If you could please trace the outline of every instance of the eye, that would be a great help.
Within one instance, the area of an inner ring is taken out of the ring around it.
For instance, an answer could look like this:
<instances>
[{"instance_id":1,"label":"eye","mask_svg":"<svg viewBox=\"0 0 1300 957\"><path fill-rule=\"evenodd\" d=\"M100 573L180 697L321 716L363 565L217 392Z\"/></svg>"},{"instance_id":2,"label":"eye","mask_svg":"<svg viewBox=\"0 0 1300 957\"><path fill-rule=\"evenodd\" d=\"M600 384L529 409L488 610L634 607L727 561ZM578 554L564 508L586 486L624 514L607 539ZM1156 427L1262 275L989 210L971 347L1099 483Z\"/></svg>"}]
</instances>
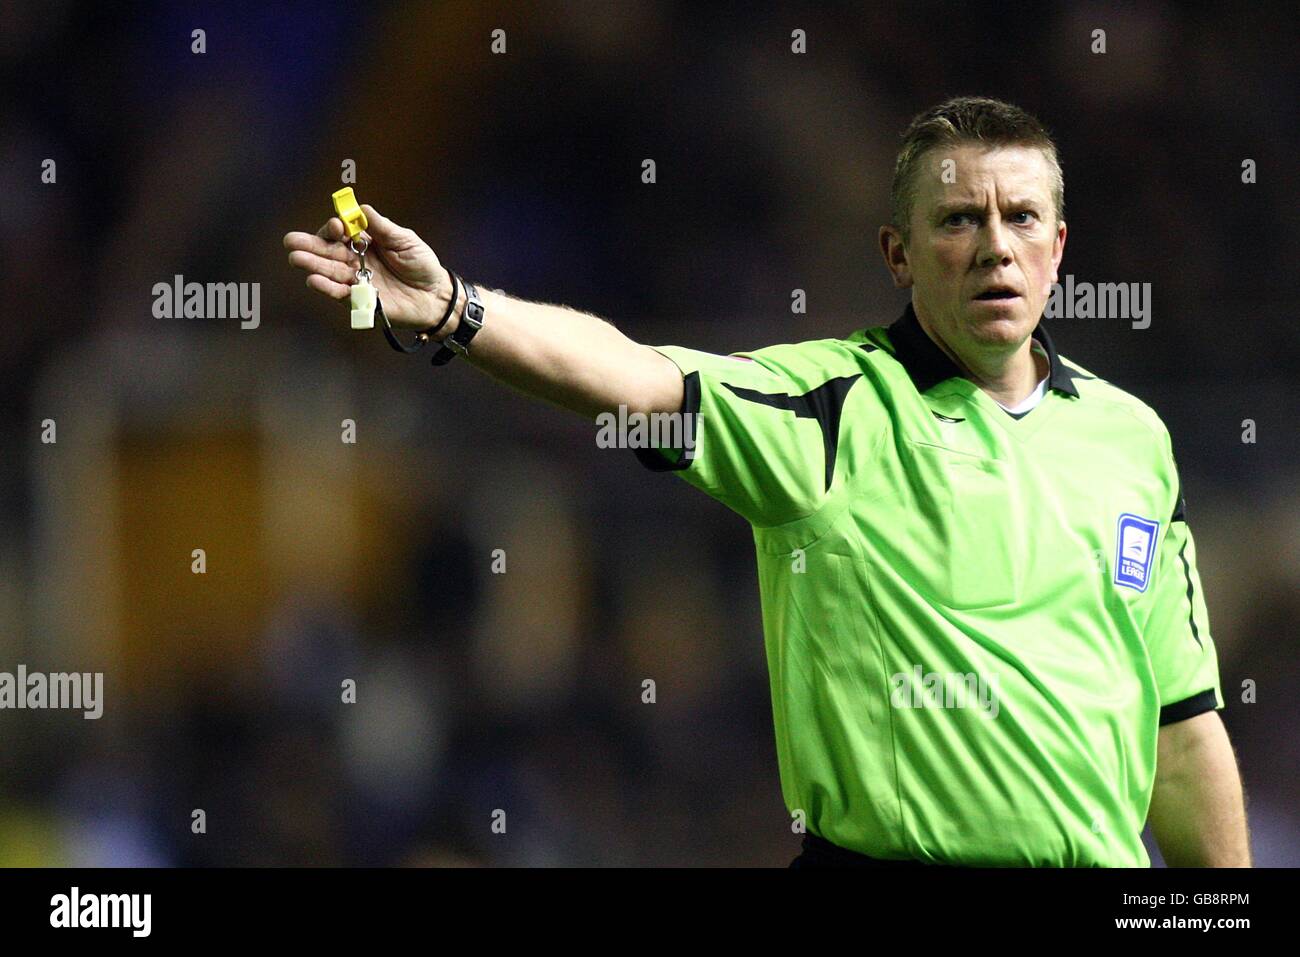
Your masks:
<instances>
[{"instance_id":1,"label":"eye","mask_svg":"<svg viewBox=\"0 0 1300 957\"><path fill-rule=\"evenodd\" d=\"M1014 212L1009 219L1015 224L1020 225L1027 225L1037 218L1033 211L1025 210Z\"/></svg>"},{"instance_id":2,"label":"eye","mask_svg":"<svg viewBox=\"0 0 1300 957\"><path fill-rule=\"evenodd\" d=\"M966 224L961 221L966 220L974 225L975 219L973 214L962 212L954 213L945 218L943 225L957 227Z\"/></svg>"}]
</instances>

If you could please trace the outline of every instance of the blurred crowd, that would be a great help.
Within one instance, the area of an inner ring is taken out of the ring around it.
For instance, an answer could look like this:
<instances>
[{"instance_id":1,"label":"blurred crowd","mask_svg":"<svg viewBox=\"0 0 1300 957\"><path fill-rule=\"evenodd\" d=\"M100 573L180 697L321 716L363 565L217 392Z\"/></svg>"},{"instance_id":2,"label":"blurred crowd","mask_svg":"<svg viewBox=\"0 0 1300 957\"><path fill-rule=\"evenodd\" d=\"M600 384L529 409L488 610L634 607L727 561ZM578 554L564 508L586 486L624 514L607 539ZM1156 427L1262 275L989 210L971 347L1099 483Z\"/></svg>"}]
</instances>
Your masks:
<instances>
[{"instance_id":1,"label":"blurred crowd","mask_svg":"<svg viewBox=\"0 0 1300 957\"><path fill-rule=\"evenodd\" d=\"M346 160L355 161L357 196L420 233L452 268L480 284L601 314L637 340L728 352L890 323L905 305L874 252L899 133L914 113L961 92L1005 97L1037 114L1059 137L1070 231L1063 270L1096 282L1152 282L1153 324L1141 331L1118 319L1056 320L1052 334L1062 353L1155 406L1172 432L1220 661L1227 724L1241 760L1258 864L1300 864L1300 510L1294 388L1300 344L1286 283L1299 253L1294 218L1296 20L1288 8L1143 5L792 4L764 12L749 4L622 1L603 3L3 4L0 67L11 95L0 136L8 250L0 402L0 669L105 671L105 717L0 710L0 864L785 865L799 849L780 795L750 531L741 519L673 477L643 471L628 451L597 449L594 425L501 389L461 362L436 370L348 327L345 309L307 290L279 244L284 231L320 227ZM153 317L150 289L179 273L188 280L261 283L261 324ZM808 313L790 313L793 288L807 291ZM806 30L807 53L791 52L793 29ZM343 419L356 422L356 444L339 440ZM205 549L207 573L192 574L194 548ZM1242 183L1242 160L1255 160L1258 181ZM40 441L45 419L57 423L57 443Z\"/></svg>"}]
</instances>

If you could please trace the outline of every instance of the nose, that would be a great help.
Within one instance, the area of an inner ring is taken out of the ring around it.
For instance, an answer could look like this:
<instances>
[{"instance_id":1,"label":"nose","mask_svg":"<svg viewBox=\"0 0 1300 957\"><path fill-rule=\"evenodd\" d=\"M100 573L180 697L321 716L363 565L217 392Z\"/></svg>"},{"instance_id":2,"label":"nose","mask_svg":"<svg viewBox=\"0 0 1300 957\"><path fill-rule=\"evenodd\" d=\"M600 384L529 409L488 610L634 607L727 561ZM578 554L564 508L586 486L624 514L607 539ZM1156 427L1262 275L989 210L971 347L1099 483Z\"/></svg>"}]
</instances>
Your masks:
<instances>
[{"instance_id":1,"label":"nose","mask_svg":"<svg viewBox=\"0 0 1300 957\"><path fill-rule=\"evenodd\" d=\"M984 228L980 230L980 244L977 252L979 266L988 267L1000 264L1008 264L1011 260L1011 249L1007 239L1007 233L1000 217L995 215L987 219Z\"/></svg>"}]
</instances>

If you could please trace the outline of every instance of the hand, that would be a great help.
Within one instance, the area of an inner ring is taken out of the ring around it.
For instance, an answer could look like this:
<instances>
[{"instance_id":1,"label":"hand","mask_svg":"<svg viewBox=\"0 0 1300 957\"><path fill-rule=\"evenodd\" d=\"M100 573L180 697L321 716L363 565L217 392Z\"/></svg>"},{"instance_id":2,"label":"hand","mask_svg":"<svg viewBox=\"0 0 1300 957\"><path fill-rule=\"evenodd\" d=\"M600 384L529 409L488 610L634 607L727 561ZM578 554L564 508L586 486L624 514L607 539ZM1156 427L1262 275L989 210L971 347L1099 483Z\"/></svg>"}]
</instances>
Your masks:
<instances>
[{"instance_id":1,"label":"hand","mask_svg":"<svg viewBox=\"0 0 1300 957\"><path fill-rule=\"evenodd\" d=\"M413 230L399 226L364 203L362 209L368 219L368 229L360 235L369 241L365 263L373 274L371 279L382 301L384 313L395 328L422 330L437 325L444 314L452 292L451 278L433 251ZM346 243L343 222L334 216L315 234L294 231L284 235L283 245L290 250L288 262L308 272L306 283L309 287L335 300L348 300L350 286L355 283L359 260ZM449 332L453 324L450 320L444 331Z\"/></svg>"}]
</instances>

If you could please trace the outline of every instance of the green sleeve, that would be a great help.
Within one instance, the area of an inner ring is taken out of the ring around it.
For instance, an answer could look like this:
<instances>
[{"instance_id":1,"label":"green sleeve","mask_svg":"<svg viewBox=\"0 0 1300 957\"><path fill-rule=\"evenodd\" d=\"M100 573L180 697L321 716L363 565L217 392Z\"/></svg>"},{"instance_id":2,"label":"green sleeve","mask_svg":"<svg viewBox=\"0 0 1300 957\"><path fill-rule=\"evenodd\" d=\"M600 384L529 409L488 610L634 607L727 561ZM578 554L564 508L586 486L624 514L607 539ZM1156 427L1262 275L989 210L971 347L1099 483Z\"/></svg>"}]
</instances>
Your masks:
<instances>
[{"instance_id":1,"label":"green sleeve","mask_svg":"<svg viewBox=\"0 0 1300 957\"><path fill-rule=\"evenodd\" d=\"M761 528L793 522L814 513L827 499L834 475L834 458L839 439L840 413L849 390L860 375L839 375L824 369L796 346L778 346L741 355L723 356L675 346L655 347L677 365L683 375L685 396L681 413L694 423L679 445L637 449L638 458L650 469L673 471Z\"/></svg>"},{"instance_id":2,"label":"green sleeve","mask_svg":"<svg viewBox=\"0 0 1300 957\"><path fill-rule=\"evenodd\" d=\"M1169 458L1174 487L1178 489L1159 548L1153 578L1144 635L1160 698L1162 725L1224 707L1216 650L1210 631L1207 608L1198 570L1195 543L1184 513L1184 503L1174 464Z\"/></svg>"}]
</instances>

